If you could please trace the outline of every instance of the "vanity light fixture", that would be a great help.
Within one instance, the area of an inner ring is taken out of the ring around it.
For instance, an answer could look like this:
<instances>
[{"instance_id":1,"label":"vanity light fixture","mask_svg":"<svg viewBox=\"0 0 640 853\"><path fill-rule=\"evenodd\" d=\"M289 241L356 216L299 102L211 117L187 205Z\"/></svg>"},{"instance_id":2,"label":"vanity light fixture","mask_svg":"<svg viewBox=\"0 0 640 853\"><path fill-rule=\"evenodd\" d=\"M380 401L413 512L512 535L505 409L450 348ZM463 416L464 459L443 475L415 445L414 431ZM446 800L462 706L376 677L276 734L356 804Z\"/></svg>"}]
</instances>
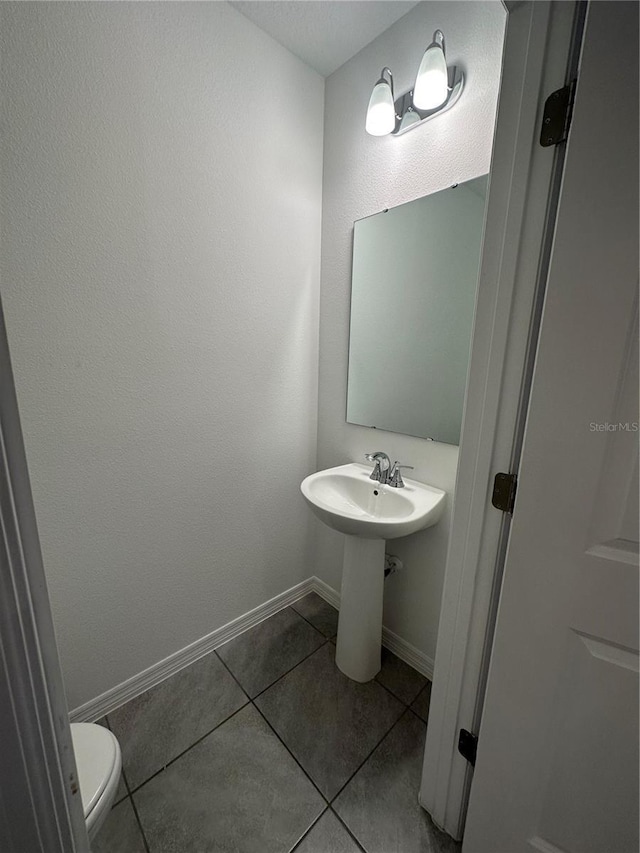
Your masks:
<instances>
[{"instance_id":1,"label":"vanity light fixture","mask_svg":"<svg viewBox=\"0 0 640 853\"><path fill-rule=\"evenodd\" d=\"M390 134L399 135L417 126L423 122L451 108L458 100L463 90L464 78L462 71L455 66L446 67L444 35L441 30L436 30L432 41L425 50L418 71L414 88L404 93L394 100L393 79L390 69L385 67L372 92L367 113L365 129L370 135L381 136ZM389 80L384 79L387 73Z\"/></svg>"}]
</instances>

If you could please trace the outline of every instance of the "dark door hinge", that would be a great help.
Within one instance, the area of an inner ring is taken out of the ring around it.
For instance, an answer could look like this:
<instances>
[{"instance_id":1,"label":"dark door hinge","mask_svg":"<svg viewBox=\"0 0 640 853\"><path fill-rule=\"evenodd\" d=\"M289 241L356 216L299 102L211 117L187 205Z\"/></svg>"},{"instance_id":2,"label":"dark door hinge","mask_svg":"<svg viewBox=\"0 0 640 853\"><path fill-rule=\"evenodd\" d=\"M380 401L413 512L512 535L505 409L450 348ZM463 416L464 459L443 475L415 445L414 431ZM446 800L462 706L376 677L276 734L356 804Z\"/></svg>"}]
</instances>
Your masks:
<instances>
[{"instance_id":1,"label":"dark door hinge","mask_svg":"<svg viewBox=\"0 0 640 853\"><path fill-rule=\"evenodd\" d=\"M517 475L500 472L495 475L492 496L492 505L496 508L504 512L513 513L517 484Z\"/></svg>"},{"instance_id":2,"label":"dark door hinge","mask_svg":"<svg viewBox=\"0 0 640 853\"><path fill-rule=\"evenodd\" d=\"M555 91L549 95L545 103L540 138L540 146L547 147L559 144L567 139L573 108L576 80L574 80L562 88Z\"/></svg>"},{"instance_id":3,"label":"dark door hinge","mask_svg":"<svg viewBox=\"0 0 640 853\"><path fill-rule=\"evenodd\" d=\"M478 736L473 734L465 729L461 729L459 733L458 748L459 753L473 766L475 766L476 760L478 740Z\"/></svg>"}]
</instances>

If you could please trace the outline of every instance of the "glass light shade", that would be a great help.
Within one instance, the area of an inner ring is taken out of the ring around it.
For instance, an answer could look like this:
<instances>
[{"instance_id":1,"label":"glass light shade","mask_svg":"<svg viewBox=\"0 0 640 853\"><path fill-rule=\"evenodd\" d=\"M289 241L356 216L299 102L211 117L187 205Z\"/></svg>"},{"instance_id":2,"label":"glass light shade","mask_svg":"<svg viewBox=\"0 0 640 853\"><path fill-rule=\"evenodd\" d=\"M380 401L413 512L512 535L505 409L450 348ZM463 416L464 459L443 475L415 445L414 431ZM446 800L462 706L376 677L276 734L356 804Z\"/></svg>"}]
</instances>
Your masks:
<instances>
[{"instance_id":1,"label":"glass light shade","mask_svg":"<svg viewBox=\"0 0 640 853\"><path fill-rule=\"evenodd\" d=\"M420 123L421 119L419 114L412 109L408 109L403 116L400 124L399 131L403 131L415 124Z\"/></svg>"},{"instance_id":2,"label":"glass light shade","mask_svg":"<svg viewBox=\"0 0 640 853\"><path fill-rule=\"evenodd\" d=\"M381 79L375 86L371 95L367 112L365 131L371 135L378 136L385 135L391 133L395 127L395 110L393 97L391 89L388 83Z\"/></svg>"},{"instance_id":3,"label":"glass light shade","mask_svg":"<svg viewBox=\"0 0 640 853\"><path fill-rule=\"evenodd\" d=\"M440 45L433 43L426 49L419 68L413 92L413 103L419 110L431 110L437 108L446 101L448 94L448 75L446 61L443 49Z\"/></svg>"}]
</instances>

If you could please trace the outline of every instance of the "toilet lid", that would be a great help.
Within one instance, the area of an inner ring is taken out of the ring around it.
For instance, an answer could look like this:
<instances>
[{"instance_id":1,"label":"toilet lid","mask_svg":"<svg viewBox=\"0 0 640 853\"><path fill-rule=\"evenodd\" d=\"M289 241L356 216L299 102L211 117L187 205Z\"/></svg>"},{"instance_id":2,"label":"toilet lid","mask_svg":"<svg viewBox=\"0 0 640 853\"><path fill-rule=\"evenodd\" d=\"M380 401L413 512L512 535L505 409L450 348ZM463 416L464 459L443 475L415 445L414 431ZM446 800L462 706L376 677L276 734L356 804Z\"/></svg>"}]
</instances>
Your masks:
<instances>
[{"instance_id":1,"label":"toilet lid","mask_svg":"<svg viewBox=\"0 0 640 853\"><path fill-rule=\"evenodd\" d=\"M71 728L72 738L79 780L79 784L85 819L95 806L108 783L116 765L118 748L116 739L109 730L100 725L85 723L72 723Z\"/></svg>"}]
</instances>

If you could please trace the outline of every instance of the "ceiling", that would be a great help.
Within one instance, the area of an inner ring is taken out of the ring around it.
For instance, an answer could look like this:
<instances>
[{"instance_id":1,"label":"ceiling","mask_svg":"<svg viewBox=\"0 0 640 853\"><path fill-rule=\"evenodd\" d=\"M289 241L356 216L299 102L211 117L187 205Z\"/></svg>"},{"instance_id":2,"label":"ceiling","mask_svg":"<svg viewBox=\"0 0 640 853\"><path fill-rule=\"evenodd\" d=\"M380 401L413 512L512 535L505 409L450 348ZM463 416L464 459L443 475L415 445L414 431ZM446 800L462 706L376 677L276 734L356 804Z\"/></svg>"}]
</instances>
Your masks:
<instances>
[{"instance_id":1,"label":"ceiling","mask_svg":"<svg viewBox=\"0 0 640 853\"><path fill-rule=\"evenodd\" d=\"M328 76L388 28L417 4L417 0L231 0L231 5L291 52L324 76Z\"/></svg>"}]
</instances>

